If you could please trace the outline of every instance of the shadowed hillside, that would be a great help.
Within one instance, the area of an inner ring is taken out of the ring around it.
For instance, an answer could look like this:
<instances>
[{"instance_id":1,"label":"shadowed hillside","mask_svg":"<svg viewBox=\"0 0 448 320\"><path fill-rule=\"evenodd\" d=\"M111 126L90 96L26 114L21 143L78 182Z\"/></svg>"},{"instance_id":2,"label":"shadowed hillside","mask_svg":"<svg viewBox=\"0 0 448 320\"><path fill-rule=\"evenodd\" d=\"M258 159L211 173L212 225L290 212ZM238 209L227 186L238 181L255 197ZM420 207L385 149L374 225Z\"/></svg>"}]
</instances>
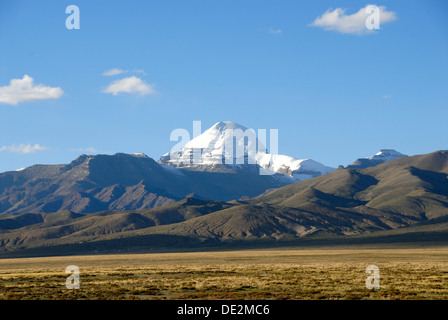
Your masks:
<instances>
[{"instance_id":1,"label":"shadowed hillside","mask_svg":"<svg viewBox=\"0 0 448 320\"><path fill-rule=\"evenodd\" d=\"M32 213L46 213L67 210L78 213L92 213L100 211L115 211L140 210L163 206L192 196L203 199L226 201L260 195L269 189L281 187L294 182L292 178L280 174L270 175L260 175L258 165L226 167L225 172L199 172L179 169L160 165L149 157L124 154L111 155L81 156L67 165L35 165L21 171L0 173L0 213L9 214Z\"/></svg>"},{"instance_id":2,"label":"shadowed hillside","mask_svg":"<svg viewBox=\"0 0 448 320\"><path fill-rule=\"evenodd\" d=\"M345 239L349 236L354 241L368 241L365 239L384 239L380 241L416 241L415 239L434 239L447 242L448 196L448 151L440 151L431 154L400 158L377 166L364 169L339 169L320 177L283 187L252 199L226 202L188 198L162 207L143 210L130 210L122 212L105 211L89 214L80 214L67 211L52 213L28 213L0 218L0 245L3 250L12 250L45 247L49 248L69 246L73 249L81 244L95 247L101 243L100 250L112 250L124 245L129 251L135 246L142 248L158 248L166 246L165 239L179 247L209 243L250 240L255 241L286 241L298 239ZM156 239L160 239L156 242L147 239Z\"/></svg>"}]
</instances>

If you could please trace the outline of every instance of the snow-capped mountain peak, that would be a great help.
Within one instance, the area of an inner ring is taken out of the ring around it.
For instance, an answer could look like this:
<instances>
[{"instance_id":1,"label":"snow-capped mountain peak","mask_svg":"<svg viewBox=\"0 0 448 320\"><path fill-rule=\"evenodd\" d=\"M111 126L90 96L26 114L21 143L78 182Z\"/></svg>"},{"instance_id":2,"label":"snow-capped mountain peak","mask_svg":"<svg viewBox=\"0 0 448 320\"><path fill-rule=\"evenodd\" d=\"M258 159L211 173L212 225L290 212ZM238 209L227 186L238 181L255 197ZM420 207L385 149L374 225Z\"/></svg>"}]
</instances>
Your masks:
<instances>
[{"instance_id":1,"label":"snow-capped mountain peak","mask_svg":"<svg viewBox=\"0 0 448 320\"><path fill-rule=\"evenodd\" d=\"M280 173L292 177L297 181L309 179L334 170L334 168L327 167L311 159L297 159L286 155L268 154L265 143L258 138L256 130L250 129L231 121L222 121L215 124L204 132L188 142L185 145L181 150L165 154L158 162L168 166L181 167L193 170L215 171L218 166L226 165L231 166L249 164L257 164L262 168L266 170L264 174L269 173Z\"/></svg>"},{"instance_id":2,"label":"snow-capped mountain peak","mask_svg":"<svg viewBox=\"0 0 448 320\"><path fill-rule=\"evenodd\" d=\"M216 149L220 150L224 147L225 143L226 136L226 132L228 133L232 130L240 130L244 132L248 129L243 126L233 122L229 121L222 121L215 124L203 133L186 143L183 149L208 149L206 150Z\"/></svg>"},{"instance_id":3,"label":"snow-capped mountain peak","mask_svg":"<svg viewBox=\"0 0 448 320\"><path fill-rule=\"evenodd\" d=\"M354 162L346 167L346 168L351 169L362 169L378 165L379 164L386 162L403 157L407 156L393 149L382 149L374 155L370 157L366 158L360 158L358 159Z\"/></svg>"},{"instance_id":4,"label":"snow-capped mountain peak","mask_svg":"<svg viewBox=\"0 0 448 320\"><path fill-rule=\"evenodd\" d=\"M131 155L135 157L148 158L148 156L146 154L142 153L132 153Z\"/></svg>"},{"instance_id":5,"label":"snow-capped mountain peak","mask_svg":"<svg viewBox=\"0 0 448 320\"><path fill-rule=\"evenodd\" d=\"M377 160L388 161L396 159L402 157L407 156L393 149L381 149L379 152L372 156L367 159L373 160Z\"/></svg>"}]
</instances>

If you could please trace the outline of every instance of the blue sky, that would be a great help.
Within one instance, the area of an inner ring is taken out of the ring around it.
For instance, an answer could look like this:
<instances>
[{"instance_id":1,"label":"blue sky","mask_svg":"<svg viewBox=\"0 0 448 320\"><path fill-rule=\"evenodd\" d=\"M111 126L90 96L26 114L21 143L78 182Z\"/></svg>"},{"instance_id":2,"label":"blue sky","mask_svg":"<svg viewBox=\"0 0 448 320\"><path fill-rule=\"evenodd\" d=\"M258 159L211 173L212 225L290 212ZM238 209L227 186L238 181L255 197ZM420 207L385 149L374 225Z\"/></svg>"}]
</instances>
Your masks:
<instances>
[{"instance_id":1,"label":"blue sky","mask_svg":"<svg viewBox=\"0 0 448 320\"><path fill-rule=\"evenodd\" d=\"M192 131L193 121L201 120L203 131L218 121L231 120L252 129L279 129L279 153L301 158L311 158L329 166L346 165L358 158L372 155L382 148L393 148L410 156L447 148L448 106L448 4L445 0L364 2L356 1L254 1L250 0L206 1L132 1L52 1L0 1L0 172L41 164L68 163L83 153L143 152L156 160L177 143L169 140L172 129L183 128ZM382 7L396 18L383 22L375 32L345 32L339 28L370 3ZM80 13L80 29L67 29L65 9L72 4L78 6ZM345 10L336 25L327 27L312 22L339 8ZM27 83L38 96L17 96L10 81L16 79ZM109 76L103 74L112 69L127 71Z\"/></svg>"}]
</instances>

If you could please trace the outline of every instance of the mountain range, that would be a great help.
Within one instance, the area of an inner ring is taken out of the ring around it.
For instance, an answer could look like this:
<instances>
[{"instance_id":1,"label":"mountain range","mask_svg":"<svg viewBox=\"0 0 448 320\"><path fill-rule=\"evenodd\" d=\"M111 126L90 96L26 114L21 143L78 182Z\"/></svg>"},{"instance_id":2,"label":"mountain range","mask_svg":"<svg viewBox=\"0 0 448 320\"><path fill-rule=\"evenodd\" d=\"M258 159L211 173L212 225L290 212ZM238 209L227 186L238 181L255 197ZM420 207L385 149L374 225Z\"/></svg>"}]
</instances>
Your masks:
<instances>
[{"instance_id":1,"label":"mountain range","mask_svg":"<svg viewBox=\"0 0 448 320\"><path fill-rule=\"evenodd\" d=\"M266 150L252 154L257 160L269 157L269 161L252 164L244 163L247 154L243 154L243 163L235 163L234 154L219 153L225 143L225 128L245 128L230 122L219 122L178 151L173 160L172 152L165 155L157 162L143 154L83 155L67 165L35 165L21 171L0 173L0 250L14 254L18 252L80 252L172 248L200 247L226 243L284 241L336 238L365 239L377 236L404 238L408 241L436 238L438 242L447 240L448 222L448 151L439 151L424 155L406 156L394 150L384 148L370 158L361 158L346 167L332 169L309 159L301 160L286 156L268 154ZM223 160L226 156L233 157L233 164ZM260 174L260 170L268 170L268 174Z\"/></svg>"},{"instance_id":2,"label":"mountain range","mask_svg":"<svg viewBox=\"0 0 448 320\"><path fill-rule=\"evenodd\" d=\"M375 238L379 235L393 241L394 237L408 241L426 241L435 240L446 244L448 228L448 151L439 151L430 154L399 158L367 169L340 169L313 179L285 186L254 198L226 202L198 199L190 197L161 207L143 210L129 210L120 212L106 211L88 214L75 213L67 210L50 213L26 213L15 215L3 215L0 219L0 248L5 252L42 250L54 253L58 248L64 252L68 250L87 252L93 250L104 251L164 248L213 245L217 243L282 241L298 239L337 239L348 236L357 239Z\"/></svg>"},{"instance_id":3,"label":"mountain range","mask_svg":"<svg viewBox=\"0 0 448 320\"><path fill-rule=\"evenodd\" d=\"M313 178L332 172L334 168L328 167L311 159L297 159L285 155L269 154L258 138L251 142L262 148L251 155L246 144L240 163L236 163L236 152L230 154L223 148L233 136L226 135L227 130L240 130L247 133L247 128L232 122L219 122L189 142L173 157L173 153L166 154L157 162L143 154L82 155L67 165L36 165L17 171L7 172L0 174L0 214L45 213L67 210L77 213L90 213L107 210L111 211L140 210L163 206L190 197L209 200L226 201L255 197L270 190ZM373 165L390 160L399 153L392 150L383 151L362 163ZM255 164L247 164L248 157L254 157ZM193 154L199 154L198 159L193 163Z\"/></svg>"},{"instance_id":4,"label":"mountain range","mask_svg":"<svg viewBox=\"0 0 448 320\"><path fill-rule=\"evenodd\" d=\"M150 158L143 155L116 154L114 155L98 155L92 156L82 155L68 165L35 165L20 171L7 172L0 174L0 213L13 214L43 212L52 212L62 210L68 210L78 213L91 213L105 210L118 211L144 209L162 206L189 197L226 201L247 197L254 197L270 189L284 186L293 182L291 178L281 174L267 175L259 175L257 165L234 166L226 172L207 172L184 170L161 165Z\"/></svg>"}]
</instances>

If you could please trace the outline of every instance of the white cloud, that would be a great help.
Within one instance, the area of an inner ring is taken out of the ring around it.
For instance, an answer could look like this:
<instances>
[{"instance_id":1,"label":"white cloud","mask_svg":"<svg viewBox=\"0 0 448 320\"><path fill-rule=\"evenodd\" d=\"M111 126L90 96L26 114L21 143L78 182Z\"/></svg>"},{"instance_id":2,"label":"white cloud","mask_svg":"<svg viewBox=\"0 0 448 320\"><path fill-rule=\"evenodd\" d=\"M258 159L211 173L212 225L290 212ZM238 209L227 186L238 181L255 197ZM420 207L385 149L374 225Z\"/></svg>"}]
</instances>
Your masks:
<instances>
[{"instance_id":1,"label":"white cloud","mask_svg":"<svg viewBox=\"0 0 448 320\"><path fill-rule=\"evenodd\" d=\"M13 145L0 147L0 152L18 153L22 154L26 154L35 153L35 152L48 150L48 148L40 145L38 144L30 145L32 144L23 144L17 145L17 147L14 143Z\"/></svg>"},{"instance_id":2,"label":"white cloud","mask_svg":"<svg viewBox=\"0 0 448 320\"><path fill-rule=\"evenodd\" d=\"M25 74L22 79L12 79L8 86L0 87L0 103L15 105L22 102L52 99L56 99L62 96L63 92L62 88L56 87L51 87L45 86L41 84L35 86L33 78Z\"/></svg>"},{"instance_id":3,"label":"white cloud","mask_svg":"<svg viewBox=\"0 0 448 320\"><path fill-rule=\"evenodd\" d=\"M144 75L146 75L146 72L142 69L134 69L130 71L131 70L126 70L115 68L111 69L110 69L102 73L103 76L113 76L128 73L138 73Z\"/></svg>"},{"instance_id":4,"label":"white cloud","mask_svg":"<svg viewBox=\"0 0 448 320\"><path fill-rule=\"evenodd\" d=\"M77 152L89 154L94 154L98 153L98 150L93 147L90 147L86 148L76 148L68 149L73 152Z\"/></svg>"},{"instance_id":5,"label":"white cloud","mask_svg":"<svg viewBox=\"0 0 448 320\"><path fill-rule=\"evenodd\" d=\"M345 14L346 9L337 8L332 11L331 9L327 10L323 15L315 19L314 22L309 25L311 26L320 27L326 30L336 31L341 33L356 34L366 34L373 33L376 29L369 29L366 25L366 20L372 15L372 11L365 11L369 6L368 4L366 7L362 8L356 13L349 15ZM386 23L396 20L396 14L391 11L386 11L385 6L379 6L379 26Z\"/></svg>"},{"instance_id":6,"label":"white cloud","mask_svg":"<svg viewBox=\"0 0 448 320\"><path fill-rule=\"evenodd\" d=\"M382 96L383 99L388 100L392 98L392 95L390 94L386 94Z\"/></svg>"},{"instance_id":7,"label":"white cloud","mask_svg":"<svg viewBox=\"0 0 448 320\"><path fill-rule=\"evenodd\" d=\"M110 69L102 73L104 74L101 75L106 76L112 76L121 74L129 72L127 71L129 70L125 70L114 68L112 69Z\"/></svg>"},{"instance_id":8,"label":"white cloud","mask_svg":"<svg viewBox=\"0 0 448 320\"><path fill-rule=\"evenodd\" d=\"M112 82L103 92L106 93L110 93L116 95L121 92L128 93L138 93L141 95L154 94L156 93L152 86L146 83L138 77L132 76L123 79Z\"/></svg>"},{"instance_id":9,"label":"white cloud","mask_svg":"<svg viewBox=\"0 0 448 320\"><path fill-rule=\"evenodd\" d=\"M146 75L146 72L142 69L134 69L133 72L138 73L145 75Z\"/></svg>"},{"instance_id":10,"label":"white cloud","mask_svg":"<svg viewBox=\"0 0 448 320\"><path fill-rule=\"evenodd\" d=\"M282 30L280 29L276 29L270 28L269 31L270 34L282 34Z\"/></svg>"}]
</instances>

